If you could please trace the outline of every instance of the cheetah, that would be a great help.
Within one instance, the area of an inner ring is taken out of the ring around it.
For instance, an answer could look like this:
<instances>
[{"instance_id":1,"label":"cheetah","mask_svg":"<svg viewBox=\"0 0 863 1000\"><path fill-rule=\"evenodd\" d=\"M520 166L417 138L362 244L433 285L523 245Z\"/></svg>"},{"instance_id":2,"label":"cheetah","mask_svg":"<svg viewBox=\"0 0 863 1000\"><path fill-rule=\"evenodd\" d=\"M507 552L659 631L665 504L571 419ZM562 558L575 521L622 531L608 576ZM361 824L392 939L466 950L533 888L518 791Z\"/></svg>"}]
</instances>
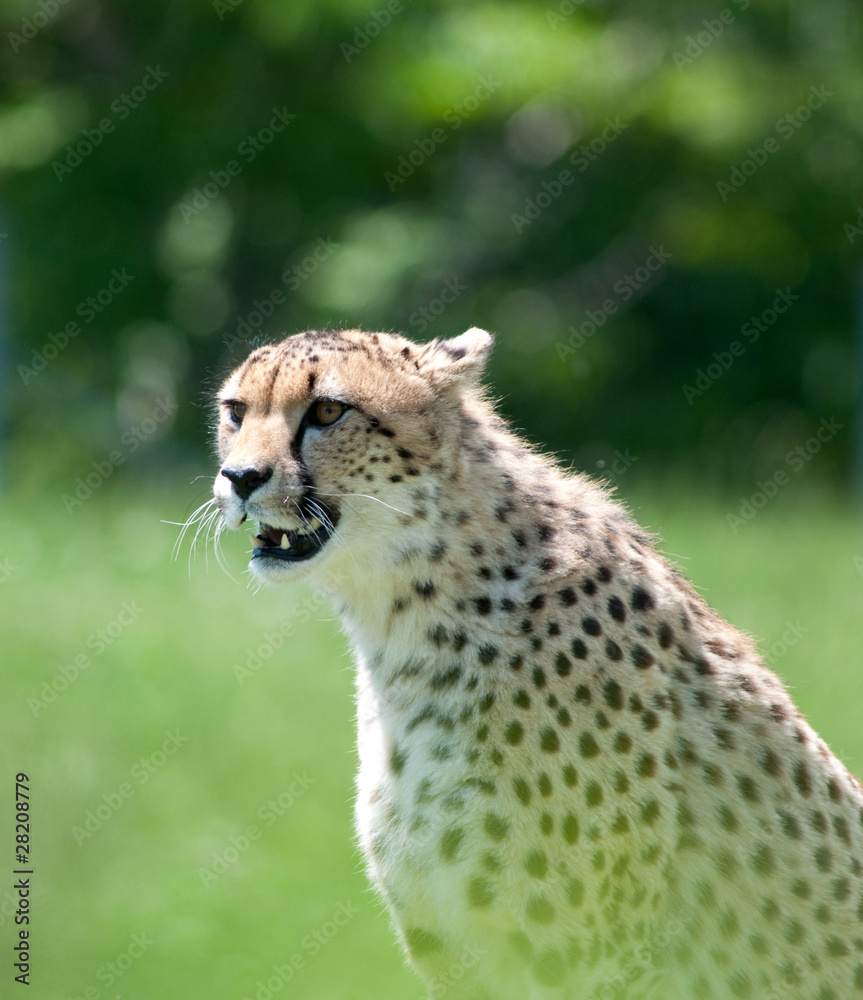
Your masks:
<instances>
[{"instance_id":1,"label":"cheetah","mask_svg":"<svg viewBox=\"0 0 863 1000\"><path fill-rule=\"evenodd\" d=\"M213 498L228 529L256 521L250 567L257 580L272 584L304 578L329 595L341 617L356 659L359 766L355 823L370 877L385 901L404 951L431 996L463 1000L848 1000L863 993L863 795L859 784L811 729L751 642L711 609L604 486L583 474L567 472L515 435L496 413L479 379L493 338L476 327L455 338L420 345L398 335L351 330L303 333L255 350L227 379L218 398L220 466Z\"/></svg>"}]
</instances>

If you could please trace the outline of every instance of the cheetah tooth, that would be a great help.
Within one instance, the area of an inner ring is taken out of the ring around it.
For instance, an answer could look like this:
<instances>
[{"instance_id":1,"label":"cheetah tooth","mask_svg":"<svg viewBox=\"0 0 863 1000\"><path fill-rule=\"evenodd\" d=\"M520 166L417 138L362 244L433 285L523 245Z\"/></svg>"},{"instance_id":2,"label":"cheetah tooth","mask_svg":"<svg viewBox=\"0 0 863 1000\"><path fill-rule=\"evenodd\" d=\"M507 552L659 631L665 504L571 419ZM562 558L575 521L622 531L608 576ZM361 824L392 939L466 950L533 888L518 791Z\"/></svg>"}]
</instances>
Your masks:
<instances>
[{"instance_id":1,"label":"cheetah tooth","mask_svg":"<svg viewBox=\"0 0 863 1000\"><path fill-rule=\"evenodd\" d=\"M316 531L323 526L322 522L316 517L311 517L308 522L311 531Z\"/></svg>"},{"instance_id":2,"label":"cheetah tooth","mask_svg":"<svg viewBox=\"0 0 863 1000\"><path fill-rule=\"evenodd\" d=\"M255 535L250 534L251 545L252 544L255 549L259 548L264 547L266 543L260 538Z\"/></svg>"},{"instance_id":3,"label":"cheetah tooth","mask_svg":"<svg viewBox=\"0 0 863 1000\"><path fill-rule=\"evenodd\" d=\"M283 533L280 543L280 547L284 550L288 550L291 546L288 537L287 533Z\"/></svg>"}]
</instances>

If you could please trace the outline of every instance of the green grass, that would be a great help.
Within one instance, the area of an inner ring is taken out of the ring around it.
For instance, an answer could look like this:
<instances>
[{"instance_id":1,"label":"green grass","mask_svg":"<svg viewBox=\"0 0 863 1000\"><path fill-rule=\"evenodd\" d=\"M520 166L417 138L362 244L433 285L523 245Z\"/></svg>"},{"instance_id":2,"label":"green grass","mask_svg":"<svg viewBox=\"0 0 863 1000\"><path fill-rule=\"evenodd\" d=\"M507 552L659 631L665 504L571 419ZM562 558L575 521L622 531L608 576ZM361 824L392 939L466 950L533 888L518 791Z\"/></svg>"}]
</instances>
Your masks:
<instances>
[{"instance_id":1,"label":"green grass","mask_svg":"<svg viewBox=\"0 0 863 1000\"><path fill-rule=\"evenodd\" d=\"M350 655L330 610L302 587L252 593L244 581L244 539L225 539L234 581L213 563L170 561L177 530L159 521L184 517L189 495L137 496L106 488L70 514L55 500L23 508L12 496L0 506L3 643L3 694L0 711L0 853L2 858L0 946L8 957L15 929L7 914L11 884L13 775L26 770L32 782L33 851L32 998L205 997L209 1000L252 1000L278 964L300 966L272 995L296 999L420 998L423 990L404 966L381 905L369 889L353 841L350 815L355 766ZM853 557L863 557L863 527L839 505L818 496L792 506L772 505L734 534L724 521L729 505L655 495L631 500L638 518L664 537L664 547L713 604L735 624L754 634L812 722L852 769L863 770L863 664L859 620L863 579ZM281 648L240 682L235 672L283 625L289 634ZM42 688L83 653L89 664L48 704ZM217 878L201 877L233 843L243 848ZM127 622L103 650L97 633L117 621L125 602ZM122 959L136 934L149 943L138 958ZM104 821L90 833L84 823L102 804ZM793 644L781 645L791 622L798 626ZM283 795L276 812L259 812ZM339 911L343 927L327 923ZM112 961L121 975L110 982Z\"/></svg>"}]
</instances>

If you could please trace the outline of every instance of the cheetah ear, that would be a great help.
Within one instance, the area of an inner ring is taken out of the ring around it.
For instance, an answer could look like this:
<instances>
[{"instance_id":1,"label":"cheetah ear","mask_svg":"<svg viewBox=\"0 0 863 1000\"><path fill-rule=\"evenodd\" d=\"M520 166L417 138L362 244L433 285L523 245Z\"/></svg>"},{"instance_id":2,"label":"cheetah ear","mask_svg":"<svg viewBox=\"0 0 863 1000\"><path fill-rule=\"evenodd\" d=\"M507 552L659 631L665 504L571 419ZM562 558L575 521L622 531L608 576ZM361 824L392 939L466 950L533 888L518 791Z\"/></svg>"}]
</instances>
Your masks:
<instances>
[{"instance_id":1,"label":"cheetah ear","mask_svg":"<svg viewBox=\"0 0 863 1000\"><path fill-rule=\"evenodd\" d=\"M419 371L445 383L472 377L477 377L481 371L490 352L493 340L490 334L474 326L458 337L446 340L433 340L422 348L416 360Z\"/></svg>"}]
</instances>

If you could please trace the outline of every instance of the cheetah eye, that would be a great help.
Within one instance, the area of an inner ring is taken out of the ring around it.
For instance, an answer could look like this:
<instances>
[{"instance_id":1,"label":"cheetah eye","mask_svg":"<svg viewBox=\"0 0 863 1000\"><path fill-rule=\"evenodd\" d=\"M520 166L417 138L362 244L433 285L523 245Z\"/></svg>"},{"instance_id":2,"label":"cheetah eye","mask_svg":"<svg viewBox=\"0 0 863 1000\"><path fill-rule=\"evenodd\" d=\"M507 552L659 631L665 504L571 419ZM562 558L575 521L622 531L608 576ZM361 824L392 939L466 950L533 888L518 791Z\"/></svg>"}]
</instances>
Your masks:
<instances>
[{"instance_id":1,"label":"cheetah eye","mask_svg":"<svg viewBox=\"0 0 863 1000\"><path fill-rule=\"evenodd\" d=\"M310 423L315 426L328 426L333 424L339 420L347 411L350 408L345 404L338 401L325 399L315 402L309 412Z\"/></svg>"},{"instance_id":2,"label":"cheetah eye","mask_svg":"<svg viewBox=\"0 0 863 1000\"><path fill-rule=\"evenodd\" d=\"M226 400L223 404L227 409L231 422L238 426L241 424L247 410L247 404L234 400Z\"/></svg>"}]
</instances>

